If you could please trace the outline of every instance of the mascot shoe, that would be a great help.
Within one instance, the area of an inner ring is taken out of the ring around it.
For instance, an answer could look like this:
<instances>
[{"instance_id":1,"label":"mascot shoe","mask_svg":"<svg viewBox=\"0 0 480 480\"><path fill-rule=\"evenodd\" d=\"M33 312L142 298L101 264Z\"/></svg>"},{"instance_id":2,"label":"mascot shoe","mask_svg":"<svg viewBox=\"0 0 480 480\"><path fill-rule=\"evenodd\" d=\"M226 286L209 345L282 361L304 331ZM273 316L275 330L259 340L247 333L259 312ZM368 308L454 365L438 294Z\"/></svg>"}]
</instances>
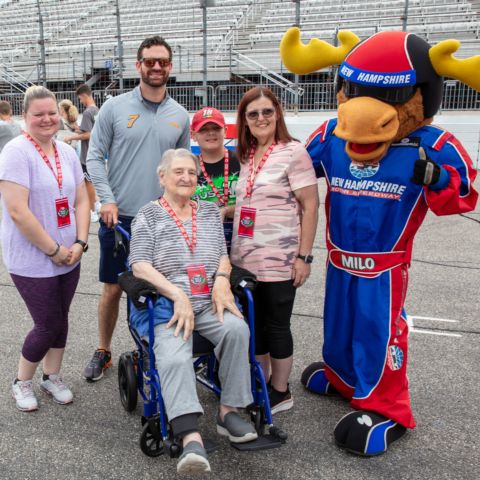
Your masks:
<instances>
[{"instance_id":1,"label":"mascot shoe","mask_svg":"<svg viewBox=\"0 0 480 480\"><path fill-rule=\"evenodd\" d=\"M339 393L331 384L327 379L325 373L325 364L322 362L314 362L307 367L303 372L301 378L301 383L311 392L323 395L339 395Z\"/></svg>"},{"instance_id":2,"label":"mascot shoe","mask_svg":"<svg viewBox=\"0 0 480 480\"><path fill-rule=\"evenodd\" d=\"M379 455L385 452L390 444L404 435L406 431L405 427L383 416L373 412L365 411L356 411L348 414L341 419L337 424L334 431L334 437L337 445L341 448L358 455L367 456L374 456Z\"/></svg>"}]
</instances>

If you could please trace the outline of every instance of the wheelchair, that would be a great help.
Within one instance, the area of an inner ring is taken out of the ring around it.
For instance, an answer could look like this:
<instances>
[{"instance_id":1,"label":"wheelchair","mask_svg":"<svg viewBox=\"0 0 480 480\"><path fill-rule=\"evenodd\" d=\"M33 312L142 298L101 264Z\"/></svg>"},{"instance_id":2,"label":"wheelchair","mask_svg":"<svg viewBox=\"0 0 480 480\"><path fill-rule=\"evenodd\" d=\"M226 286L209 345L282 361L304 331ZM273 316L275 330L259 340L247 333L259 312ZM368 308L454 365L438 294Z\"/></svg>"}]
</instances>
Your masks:
<instances>
[{"instance_id":1,"label":"wheelchair","mask_svg":"<svg viewBox=\"0 0 480 480\"><path fill-rule=\"evenodd\" d=\"M129 270L119 276L119 285L127 294L128 326L136 347L133 351L126 352L120 355L118 366L118 384L121 403L128 413L136 409L138 396L143 399L142 430L139 441L142 452L147 456L156 457L165 453L174 459L181 454L182 448L179 442L173 436L168 420L163 402L159 374L155 367L154 344L154 307L158 294L152 284L135 277ZM246 443L230 443L235 448L242 451L251 451L278 448L287 441L287 434L273 423L266 381L262 368L255 356L254 306L252 292L256 284L256 279L250 272L234 267L231 277L232 288L237 300L241 300L246 307L243 312L250 328L250 342L249 355L251 383L253 402L247 409L258 435L256 440ZM221 392L217 372L218 362L213 351L214 345L194 331L193 336L193 359L196 381L219 397ZM141 338L130 322L130 314L132 303L138 308L146 308L148 313L148 343ZM122 244L123 240L129 241L129 234L118 224L116 230L117 243ZM213 452L218 446L206 438L205 447L208 453Z\"/></svg>"}]
</instances>

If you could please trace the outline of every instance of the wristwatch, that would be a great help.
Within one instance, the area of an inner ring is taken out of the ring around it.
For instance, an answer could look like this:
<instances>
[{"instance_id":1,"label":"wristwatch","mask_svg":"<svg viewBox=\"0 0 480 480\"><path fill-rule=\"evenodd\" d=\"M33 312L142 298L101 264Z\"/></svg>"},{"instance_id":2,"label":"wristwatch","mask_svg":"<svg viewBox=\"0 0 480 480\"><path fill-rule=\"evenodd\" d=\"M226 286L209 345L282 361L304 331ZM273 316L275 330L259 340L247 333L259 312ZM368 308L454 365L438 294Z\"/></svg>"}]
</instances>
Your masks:
<instances>
[{"instance_id":1,"label":"wristwatch","mask_svg":"<svg viewBox=\"0 0 480 480\"><path fill-rule=\"evenodd\" d=\"M298 258L302 260L307 264L311 264L313 261L314 257L311 255L304 255L298 254L297 257Z\"/></svg>"},{"instance_id":2,"label":"wristwatch","mask_svg":"<svg viewBox=\"0 0 480 480\"><path fill-rule=\"evenodd\" d=\"M88 248L88 244L85 242L79 239L76 239L74 243L79 244L82 248L84 253L87 252Z\"/></svg>"}]
</instances>

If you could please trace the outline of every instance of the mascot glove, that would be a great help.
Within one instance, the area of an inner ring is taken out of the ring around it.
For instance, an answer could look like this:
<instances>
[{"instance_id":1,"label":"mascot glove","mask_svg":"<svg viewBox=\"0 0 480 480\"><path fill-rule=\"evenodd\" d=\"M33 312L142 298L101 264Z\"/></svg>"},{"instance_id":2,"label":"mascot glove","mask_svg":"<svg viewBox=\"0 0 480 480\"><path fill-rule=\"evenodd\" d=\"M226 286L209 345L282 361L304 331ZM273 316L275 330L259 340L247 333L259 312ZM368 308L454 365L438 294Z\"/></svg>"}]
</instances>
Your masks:
<instances>
[{"instance_id":1,"label":"mascot glove","mask_svg":"<svg viewBox=\"0 0 480 480\"><path fill-rule=\"evenodd\" d=\"M411 181L416 184L429 186L433 190L440 190L446 187L449 182L449 175L447 171L432 160L427 156L423 147L419 147L419 159L415 162L413 174Z\"/></svg>"}]
</instances>

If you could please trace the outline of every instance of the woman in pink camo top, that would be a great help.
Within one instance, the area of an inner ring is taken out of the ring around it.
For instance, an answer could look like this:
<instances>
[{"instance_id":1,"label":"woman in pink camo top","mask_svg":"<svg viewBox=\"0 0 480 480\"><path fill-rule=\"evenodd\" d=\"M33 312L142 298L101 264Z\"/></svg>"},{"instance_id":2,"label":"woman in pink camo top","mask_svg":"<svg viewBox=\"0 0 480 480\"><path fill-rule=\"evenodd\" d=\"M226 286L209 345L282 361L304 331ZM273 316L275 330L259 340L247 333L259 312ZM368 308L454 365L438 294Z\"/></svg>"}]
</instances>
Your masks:
<instances>
[{"instance_id":1,"label":"woman in pink camo top","mask_svg":"<svg viewBox=\"0 0 480 480\"><path fill-rule=\"evenodd\" d=\"M293 362L293 342L290 323L296 289L304 284L310 274L313 244L318 218L318 197L317 182L310 157L303 146L288 133L279 101L269 89L256 87L246 92L239 105L237 119L238 142L237 155L241 163L241 171L237 187L237 202L235 212L231 258L232 263L251 271L257 276L259 284L254 294L256 326L256 355L262 365L266 378L270 378L270 402L273 413L290 409L294 405L288 382Z\"/></svg>"}]
</instances>

